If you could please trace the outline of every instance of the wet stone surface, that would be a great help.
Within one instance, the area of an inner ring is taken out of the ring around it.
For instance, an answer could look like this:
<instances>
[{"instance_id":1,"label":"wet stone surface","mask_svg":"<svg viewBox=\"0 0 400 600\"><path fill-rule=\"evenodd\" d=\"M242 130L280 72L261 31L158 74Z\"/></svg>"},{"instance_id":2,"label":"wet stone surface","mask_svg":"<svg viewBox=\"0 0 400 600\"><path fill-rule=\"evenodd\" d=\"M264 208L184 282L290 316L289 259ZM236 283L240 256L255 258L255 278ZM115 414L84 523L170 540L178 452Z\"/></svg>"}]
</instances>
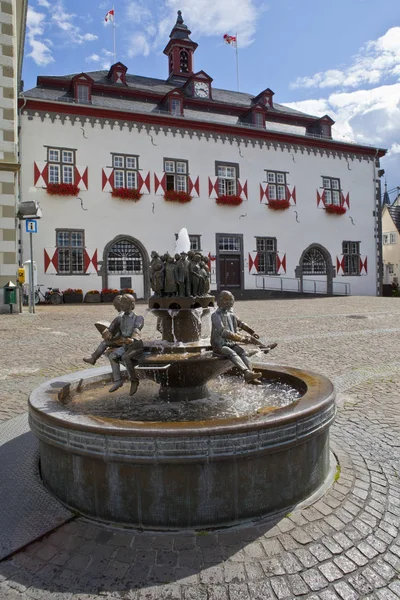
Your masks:
<instances>
[{"instance_id":1,"label":"wet stone surface","mask_svg":"<svg viewBox=\"0 0 400 600\"><path fill-rule=\"evenodd\" d=\"M339 392L337 420L331 430L331 445L340 463L334 485L311 505L269 519L219 531L151 532L118 529L76 518L7 559L0 562L0 600L34 599L51 600L99 600L103 598L126 600L254 600L307 598L311 600L400 599L400 369L399 328L400 303L397 298L350 298L275 301L237 302L236 313L270 341L278 341L279 345L266 359L273 364L282 364L316 371L333 379ZM43 381L60 374L82 369L81 357L91 352L99 340L92 322L112 318L112 306L67 306L38 308L38 315L0 316L0 326L10 343L0 368L0 417L3 421L26 411L27 392ZM145 336L154 337L154 323L145 322ZM348 315L364 315L365 319L349 319Z\"/></svg>"}]
</instances>

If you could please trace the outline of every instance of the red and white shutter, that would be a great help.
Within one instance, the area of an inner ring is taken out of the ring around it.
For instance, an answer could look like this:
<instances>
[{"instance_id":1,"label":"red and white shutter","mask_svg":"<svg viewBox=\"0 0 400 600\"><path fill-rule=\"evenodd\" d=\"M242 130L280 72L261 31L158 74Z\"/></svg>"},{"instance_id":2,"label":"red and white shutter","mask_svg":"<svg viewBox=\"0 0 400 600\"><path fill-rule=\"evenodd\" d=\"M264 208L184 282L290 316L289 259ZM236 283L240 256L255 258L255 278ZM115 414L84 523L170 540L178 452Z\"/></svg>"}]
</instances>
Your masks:
<instances>
[{"instance_id":1,"label":"red and white shutter","mask_svg":"<svg viewBox=\"0 0 400 600\"><path fill-rule=\"evenodd\" d=\"M188 177L188 192L192 197L196 198L200 197L199 178L200 177L196 175L192 175Z\"/></svg>"},{"instance_id":2,"label":"red and white shutter","mask_svg":"<svg viewBox=\"0 0 400 600\"><path fill-rule=\"evenodd\" d=\"M296 190L295 186L291 186L287 185L286 188L286 192L287 200L291 201L292 199L293 204L296 205Z\"/></svg>"},{"instance_id":3,"label":"red and white shutter","mask_svg":"<svg viewBox=\"0 0 400 600\"><path fill-rule=\"evenodd\" d=\"M344 272L345 262L345 256L344 258L343 254L341 258L337 256L336 259L336 265L337 275L342 274L343 276Z\"/></svg>"},{"instance_id":4,"label":"red and white shutter","mask_svg":"<svg viewBox=\"0 0 400 600\"><path fill-rule=\"evenodd\" d=\"M248 258L249 266L249 273L252 274L257 274L258 272L258 253L256 252L249 252Z\"/></svg>"},{"instance_id":5,"label":"red and white shutter","mask_svg":"<svg viewBox=\"0 0 400 600\"><path fill-rule=\"evenodd\" d=\"M360 275L367 275L367 256L362 257L361 255L360 257Z\"/></svg>"},{"instance_id":6,"label":"red and white shutter","mask_svg":"<svg viewBox=\"0 0 400 600\"><path fill-rule=\"evenodd\" d=\"M247 180L242 179L238 179L237 181L238 193L239 197L243 200L248 200L248 187Z\"/></svg>"},{"instance_id":7,"label":"red and white shutter","mask_svg":"<svg viewBox=\"0 0 400 600\"><path fill-rule=\"evenodd\" d=\"M44 270L46 274L58 274L58 249L54 247L50 248L44 248Z\"/></svg>"},{"instance_id":8,"label":"red and white shutter","mask_svg":"<svg viewBox=\"0 0 400 600\"><path fill-rule=\"evenodd\" d=\"M349 194L348 192L346 196L342 193L341 194L341 206L343 206L347 205L348 210L350 207L350 203Z\"/></svg>"},{"instance_id":9,"label":"red and white shutter","mask_svg":"<svg viewBox=\"0 0 400 600\"><path fill-rule=\"evenodd\" d=\"M265 199L268 204L268 183L260 183L260 203L262 203L264 199Z\"/></svg>"},{"instance_id":10,"label":"red and white shutter","mask_svg":"<svg viewBox=\"0 0 400 600\"><path fill-rule=\"evenodd\" d=\"M276 256L276 268L277 274L286 274L286 254L283 255L282 259L280 258L278 254Z\"/></svg>"},{"instance_id":11,"label":"red and white shutter","mask_svg":"<svg viewBox=\"0 0 400 600\"><path fill-rule=\"evenodd\" d=\"M102 190L105 192L112 192L114 188L114 169L109 167L106 167L102 169Z\"/></svg>"},{"instance_id":12,"label":"red and white shutter","mask_svg":"<svg viewBox=\"0 0 400 600\"><path fill-rule=\"evenodd\" d=\"M213 176L208 178L209 180L209 198L215 199L218 198L218 178L217 176Z\"/></svg>"},{"instance_id":13,"label":"red and white shutter","mask_svg":"<svg viewBox=\"0 0 400 600\"><path fill-rule=\"evenodd\" d=\"M93 273L97 274L97 268L98 264L97 257L97 249L85 248L84 251L84 272L87 273Z\"/></svg>"},{"instance_id":14,"label":"red and white shutter","mask_svg":"<svg viewBox=\"0 0 400 600\"><path fill-rule=\"evenodd\" d=\"M76 186L77 184L81 191L87 191L88 189L88 167L86 166L80 166L76 165L75 168L75 184Z\"/></svg>"},{"instance_id":15,"label":"red and white shutter","mask_svg":"<svg viewBox=\"0 0 400 600\"><path fill-rule=\"evenodd\" d=\"M317 189L317 207L319 207L321 203L325 206L325 191L321 191L323 192L321 194Z\"/></svg>"},{"instance_id":16,"label":"red and white shutter","mask_svg":"<svg viewBox=\"0 0 400 600\"><path fill-rule=\"evenodd\" d=\"M137 188L140 193L145 194L150 194L150 172L148 171L139 171L138 173Z\"/></svg>"},{"instance_id":17,"label":"red and white shutter","mask_svg":"<svg viewBox=\"0 0 400 600\"><path fill-rule=\"evenodd\" d=\"M34 186L40 188L47 187L48 181L48 162L34 162Z\"/></svg>"},{"instance_id":18,"label":"red and white shutter","mask_svg":"<svg viewBox=\"0 0 400 600\"><path fill-rule=\"evenodd\" d=\"M160 173L156 173L154 174L154 178L155 194L158 195L164 195L166 191L166 175L165 171Z\"/></svg>"}]
</instances>

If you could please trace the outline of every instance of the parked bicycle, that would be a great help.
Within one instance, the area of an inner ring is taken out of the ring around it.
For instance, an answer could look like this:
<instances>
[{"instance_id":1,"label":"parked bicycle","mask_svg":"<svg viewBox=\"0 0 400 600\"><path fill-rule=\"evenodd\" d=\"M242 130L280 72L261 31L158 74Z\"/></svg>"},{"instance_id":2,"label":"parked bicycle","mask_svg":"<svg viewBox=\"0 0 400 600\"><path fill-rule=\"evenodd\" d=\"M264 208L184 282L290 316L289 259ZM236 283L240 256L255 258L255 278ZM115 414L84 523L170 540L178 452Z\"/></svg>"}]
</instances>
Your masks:
<instances>
[{"instance_id":1,"label":"parked bicycle","mask_svg":"<svg viewBox=\"0 0 400 600\"><path fill-rule=\"evenodd\" d=\"M44 294L40 288L44 287L43 283L39 285L35 286L34 295L34 301L35 305L39 304L41 301L54 305L58 305L62 303L62 294L58 288L51 288L50 286ZM23 305L29 305L29 286L23 286Z\"/></svg>"}]
</instances>

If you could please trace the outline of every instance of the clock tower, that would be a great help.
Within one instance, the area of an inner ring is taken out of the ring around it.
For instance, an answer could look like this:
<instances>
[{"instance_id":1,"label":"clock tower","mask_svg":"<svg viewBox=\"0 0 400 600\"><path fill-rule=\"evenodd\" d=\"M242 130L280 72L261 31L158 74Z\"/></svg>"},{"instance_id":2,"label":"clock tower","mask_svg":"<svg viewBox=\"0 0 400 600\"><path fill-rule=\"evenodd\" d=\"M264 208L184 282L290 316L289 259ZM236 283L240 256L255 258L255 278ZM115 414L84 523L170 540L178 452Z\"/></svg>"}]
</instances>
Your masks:
<instances>
[{"instance_id":1,"label":"clock tower","mask_svg":"<svg viewBox=\"0 0 400 600\"><path fill-rule=\"evenodd\" d=\"M198 45L190 39L191 30L184 24L181 11L179 9L176 23L171 32L170 36L170 40L164 50L164 54L168 55L169 65L169 79L174 78L187 78L193 76L193 55Z\"/></svg>"}]
</instances>

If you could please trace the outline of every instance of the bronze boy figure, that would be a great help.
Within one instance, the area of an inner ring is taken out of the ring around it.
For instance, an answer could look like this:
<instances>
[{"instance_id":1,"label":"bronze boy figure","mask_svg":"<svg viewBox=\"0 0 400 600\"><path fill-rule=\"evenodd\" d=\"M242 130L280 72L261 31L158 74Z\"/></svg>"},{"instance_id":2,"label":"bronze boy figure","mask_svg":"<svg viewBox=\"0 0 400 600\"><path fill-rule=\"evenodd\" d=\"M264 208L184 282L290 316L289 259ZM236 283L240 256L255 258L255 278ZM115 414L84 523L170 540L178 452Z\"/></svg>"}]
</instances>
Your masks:
<instances>
[{"instance_id":1,"label":"bronze boy figure","mask_svg":"<svg viewBox=\"0 0 400 600\"><path fill-rule=\"evenodd\" d=\"M269 350L277 344L271 344L268 348L258 342L259 336L247 325L243 322L239 320L232 310L234 303L234 297L232 293L228 291L221 291L218 301L218 308L212 316L211 346L215 353L228 357L242 373L246 382L253 384L261 384L260 378L261 374L253 371L251 362L247 353L237 342L241 342L247 344L257 344ZM251 335L242 335L238 333L239 328Z\"/></svg>"}]
</instances>

